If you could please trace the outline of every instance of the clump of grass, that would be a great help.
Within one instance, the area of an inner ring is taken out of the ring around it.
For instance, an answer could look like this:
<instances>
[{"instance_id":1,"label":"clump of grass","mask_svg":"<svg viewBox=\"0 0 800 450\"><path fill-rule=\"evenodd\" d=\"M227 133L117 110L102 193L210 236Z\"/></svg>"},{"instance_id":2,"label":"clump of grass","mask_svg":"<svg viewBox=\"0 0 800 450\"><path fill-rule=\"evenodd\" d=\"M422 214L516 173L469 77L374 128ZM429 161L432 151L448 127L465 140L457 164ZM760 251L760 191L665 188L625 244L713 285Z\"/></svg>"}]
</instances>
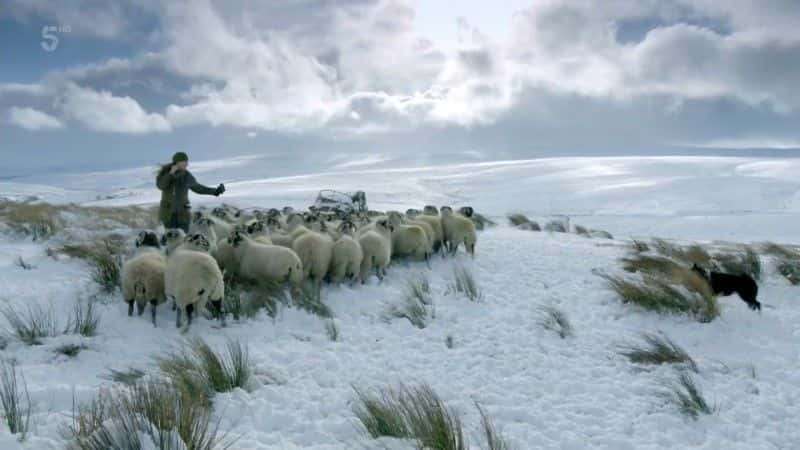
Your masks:
<instances>
[{"instance_id":1,"label":"clump of grass","mask_svg":"<svg viewBox=\"0 0 800 450\"><path fill-rule=\"evenodd\" d=\"M510 222L513 226L519 226L526 223L531 223L531 222L524 214L518 213L511 213L513 214L509 214L508 218Z\"/></svg>"},{"instance_id":2,"label":"clump of grass","mask_svg":"<svg viewBox=\"0 0 800 450\"><path fill-rule=\"evenodd\" d=\"M650 333L646 333L642 336L644 344L626 344L620 347L619 352L633 363L658 365L665 364L680 364L697 373L697 366L695 362L686 351L666 336Z\"/></svg>"},{"instance_id":3,"label":"clump of grass","mask_svg":"<svg viewBox=\"0 0 800 450\"><path fill-rule=\"evenodd\" d=\"M97 312L94 306L95 301L91 298L86 301L80 300L76 301L72 315L67 323L66 333L78 334L87 337L91 337L96 335L99 326L100 316Z\"/></svg>"},{"instance_id":4,"label":"clump of grass","mask_svg":"<svg viewBox=\"0 0 800 450\"><path fill-rule=\"evenodd\" d=\"M331 319L325 323L326 334L330 340L335 342L340 340L340 332L335 320Z\"/></svg>"},{"instance_id":5,"label":"clump of grass","mask_svg":"<svg viewBox=\"0 0 800 450\"><path fill-rule=\"evenodd\" d=\"M19 386L16 362L3 360L0 363L0 404L3 409L3 416L11 434L18 434L20 442L26 439L29 429L32 412L32 405L24 376L20 371L19 376L22 382L22 388Z\"/></svg>"},{"instance_id":6,"label":"clump of grass","mask_svg":"<svg viewBox=\"0 0 800 450\"><path fill-rule=\"evenodd\" d=\"M629 272L639 272L647 277L651 277L673 285L679 285L705 298L714 296L707 281L689 268L678 263L671 259L664 257L638 254L631 257L622 259L623 265L623 269Z\"/></svg>"},{"instance_id":7,"label":"clump of grass","mask_svg":"<svg viewBox=\"0 0 800 450\"><path fill-rule=\"evenodd\" d=\"M246 388L253 377L254 369L247 350L239 341L228 340L225 354L217 353L200 338L194 338L189 340L180 348L157 359L160 370L178 389L209 402L215 393L227 392L237 388Z\"/></svg>"},{"instance_id":8,"label":"clump of grass","mask_svg":"<svg viewBox=\"0 0 800 450\"><path fill-rule=\"evenodd\" d=\"M555 232L564 233L568 232L569 226L566 220L551 220L544 225L544 230L550 232Z\"/></svg>"},{"instance_id":9,"label":"clump of grass","mask_svg":"<svg viewBox=\"0 0 800 450\"><path fill-rule=\"evenodd\" d=\"M481 426L486 443L486 450L511 450L514 448L497 430L491 419L485 410L476 401L475 405L479 412L481 417Z\"/></svg>"},{"instance_id":10,"label":"clump of grass","mask_svg":"<svg viewBox=\"0 0 800 450\"><path fill-rule=\"evenodd\" d=\"M67 343L59 346L54 349L54 353L60 354L72 358L76 357L81 351L88 349L86 345L82 343Z\"/></svg>"},{"instance_id":11,"label":"clump of grass","mask_svg":"<svg viewBox=\"0 0 800 450\"><path fill-rule=\"evenodd\" d=\"M455 266L453 270L453 280L450 284L448 290L450 292L463 293L470 301L477 301L483 299L483 294L472 272L466 266Z\"/></svg>"},{"instance_id":12,"label":"clump of grass","mask_svg":"<svg viewBox=\"0 0 800 450\"><path fill-rule=\"evenodd\" d=\"M544 306L538 309L542 317L540 318L539 323L545 329L555 332L563 339L573 335L573 328L565 312L557 307L551 306Z\"/></svg>"},{"instance_id":13,"label":"clump of grass","mask_svg":"<svg viewBox=\"0 0 800 450\"><path fill-rule=\"evenodd\" d=\"M800 253L793 249L788 247L773 243L766 243L763 248L764 252L772 256L775 261L776 267L779 273L793 285L800 285Z\"/></svg>"},{"instance_id":14,"label":"clump of grass","mask_svg":"<svg viewBox=\"0 0 800 450\"><path fill-rule=\"evenodd\" d=\"M277 316L281 306L288 306L290 301L286 291L281 284L272 282L253 282L233 276L225 276L225 311L232 314L236 321L243 317L251 319L257 316L259 312L263 310L273 319Z\"/></svg>"},{"instance_id":15,"label":"clump of grass","mask_svg":"<svg viewBox=\"0 0 800 450\"><path fill-rule=\"evenodd\" d=\"M762 266L759 256L751 246L742 246L742 250L735 252L714 255L714 259L722 270L723 272L733 274L745 274L751 276L755 281L760 281L762 276Z\"/></svg>"},{"instance_id":16,"label":"clump of grass","mask_svg":"<svg viewBox=\"0 0 800 450\"><path fill-rule=\"evenodd\" d=\"M27 236L31 236L34 241L44 240L50 237L63 227L62 221L59 216L60 213L58 208L52 205L45 203L21 202L16 202L8 200L0 200L0 221L6 224L15 233Z\"/></svg>"},{"instance_id":17,"label":"clump of grass","mask_svg":"<svg viewBox=\"0 0 800 450\"><path fill-rule=\"evenodd\" d=\"M636 281L606 274L601 274L611 289L617 293L623 303L630 303L647 310L659 313L682 314L691 316L704 323L709 322L719 316L719 307L715 297L711 295L702 295L697 292L678 288L661 279L650 276L646 276Z\"/></svg>"},{"instance_id":18,"label":"clump of grass","mask_svg":"<svg viewBox=\"0 0 800 450\"><path fill-rule=\"evenodd\" d=\"M392 306L389 312L390 316L396 318L406 318L411 324L420 329L424 329L427 325L429 318L433 317L433 302L428 297L429 304L424 303L419 298L412 295L406 295L402 304L398 306L396 305Z\"/></svg>"},{"instance_id":19,"label":"clump of grass","mask_svg":"<svg viewBox=\"0 0 800 450\"><path fill-rule=\"evenodd\" d=\"M668 392L664 393L668 401L676 405L681 413L696 420L700 414L712 414L718 411L718 405L709 405L702 392L695 382L691 375L685 371L680 371L677 382L667 384Z\"/></svg>"},{"instance_id":20,"label":"clump of grass","mask_svg":"<svg viewBox=\"0 0 800 450\"><path fill-rule=\"evenodd\" d=\"M109 369L109 374L102 377L104 378L127 386L131 386L137 383L146 373L140 369L129 367L128 369L122 370Z\"/></svg>"},{"instance_id":21,"label":"clump of grass","mask_svg":"<svg viewBox=\"0 0 800 450\"><path fill-rule=\"evenodd\" d=\"M367 433L374 438L386 437L401 438L412 438L411 432L399 405L401 401L399 393L389 389L377 390L371 394L353 387L357 397L353 407L353 411Z\"/></svg>"},{"instance_id":22,"label":"clump of grass","mask_svg":"<svg viewBox=\"0 0 800 450\"><path fill-rule=\"evenodd\" d=\"M639 253L648 252L650 249L648 244L644 241L633 239L631 244L632 248L632 249L635 253Z\"/></svg>"},{"instance_id":23,"label":"clump of grass","mask_svg":"<svg viewBox=\"0 0 800 450\"><path fill-rule=\"evenodd\" d=\"M606 231L602 230L595 230L593 229L589 231L590 235L590 237L597 237L607 239L614 239L614 238L612 234Z\"/></svg>"},{"instance_id":24,"label":"clump of grass","mask_svg":"<svg viewBox=\"0 0 800 450\"><path fill-rule=\"evenodd\" d=\"M73 414L73 423L62 432L70 441L67 447L72 450L105 450L110 449L135 450L146 448L156 448L168 450L188 449L207 450L230 447L230 443L222 442L226 438L219 433L219 422L212 423L210 409L201 401L167 383L154 381L135 384L116 391L103 393L88 404L80 405Z\"/></svg>"},{"instance_id":25,"label":"clump of grass","mask_svg":"<svg viewBox=\"0 0 800 450\"><path fill-rule=\"evenodd\" d=\"M305 311L324 319L330 319L334 316L333 311L321 300L321 290L317 289L307 284L300 289L294 291L292 298L292 302L294 306Z\"/></svg>"},{"instance_id":26,"label":"clump of grass","mask_svg":"<svg viewBox=\"0 0 800 450\"><path fill-rule=\"evenodd\" d=\"M35 268L36 267L32 265L24 260L22 256L18 256L17 260L14 261L16 265L24 270L31 270Z\"/></svg>"},{"instance_id":27,"label":"clump of grass","mask_svg":"<svg viewBox=\"0 0 800 450\"><path fill-rule=\"evenodd\" d=\"M421 273L416 276L407 278L405 282L404 291L406 296L415 298L421 303L425 305L429 305L432 303L430 282L428 278L425 274Z\"/></svg>"},{"instance_id":28,"label":"clump of grass","mask_svg":"<svg viewBox=\"0 0 800 450\"><path fill-rule=\"evenodd\" d=\"M6 330L6 334L16 336L19 340L28 345L41 345L43 338L54 337L61 334L52 306L46 309L36 304L31 304L27 306L27 312L22 314L18 313L16 309L10 305L5 305L0 308L0 314L2 314L8 323Z\"/></svg>"},{"instance_id":29,"label":"clump of grass","mask_svg":"<svg viewBox=\"0 0 800 450\"><path fill-rule=\"evenodd\" d=\"M455 411L445 405L439 396L428 385L422 385L411 387L402 386L398 389L385 388L370 394L356 390L357 401L354 407L354 412L368 433L375 438L385 436L414 439L420 448L440 450L466 450L467 444L461 422Z\"/></svg>"},{"instance_id":30,"label":"clump of grass","mask_svg":"<svg viewBox=\"0 0 800 450\"><path fill-rule=\"evenodd\" d=\"M448 349L453 349L455 345L455 343L454 339L452 335L448 335L445 339L445 344Z\"/></svg>"},{"instance_id":31,"label":"clump of grass","mask_svg":"<svg viewBox=\"0 0 800 450\"><path fill-rule=\"evenodd\" d=\"M575 233L584 236L589 237L590 233L590 230L583 226L579 225L576 224L574 227Z\"/></svg>"},{"instance_id":32,"label":"clump of grass","mask_svg":"<svg viewBox=\"0 0 800 450\"><path fill-rule=\"evenodd\" d=\"M687 246L683 246L655 237L652 241L653 248L660 254L688 264L708 265L711 260L711 256L705 248L698 244L694 244Z\"/></svg>"}]
</instances>

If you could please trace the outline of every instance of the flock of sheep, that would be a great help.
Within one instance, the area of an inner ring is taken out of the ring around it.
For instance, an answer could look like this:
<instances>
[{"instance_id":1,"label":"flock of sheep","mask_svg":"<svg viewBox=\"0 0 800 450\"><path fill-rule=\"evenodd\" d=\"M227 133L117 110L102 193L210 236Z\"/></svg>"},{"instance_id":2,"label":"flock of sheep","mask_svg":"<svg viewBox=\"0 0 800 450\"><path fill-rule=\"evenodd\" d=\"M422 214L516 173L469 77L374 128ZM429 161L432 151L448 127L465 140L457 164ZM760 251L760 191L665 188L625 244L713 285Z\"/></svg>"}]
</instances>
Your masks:
<instances>
[{"instance_id":1,"label":"flock of sheep","mask_svg":"<svg viewBox=\"0 0 800 450\"><path fill-rule=\"evenodd\" d=\"M130 316L136 303L138 315L143 314L147 304L151 305L152 324L156 325L156 307L170 298L176 314L176 327L182 327L182 313L186 314L188 330L194 313L208 307L217 319L225 324L223 273L256 282L288 283L295 290L307 279L318 292L324 279L337 284L344 281L365 283L372 273L382 280L392 259L405 258L427 262L434 253L455 254L461 244L473 258L477 239L472 207L462 207L457 212L448 207L425 206L423 210L410 209L404 214L396 211L382 212L296 212L291 208L243 211L228 204L210 209L202 208L194 211L188 235L179 229L168 229L160 239L154 231L141 231L137 237L135 253L122 265L122 292Z\"/></svg>"}]
</instances>

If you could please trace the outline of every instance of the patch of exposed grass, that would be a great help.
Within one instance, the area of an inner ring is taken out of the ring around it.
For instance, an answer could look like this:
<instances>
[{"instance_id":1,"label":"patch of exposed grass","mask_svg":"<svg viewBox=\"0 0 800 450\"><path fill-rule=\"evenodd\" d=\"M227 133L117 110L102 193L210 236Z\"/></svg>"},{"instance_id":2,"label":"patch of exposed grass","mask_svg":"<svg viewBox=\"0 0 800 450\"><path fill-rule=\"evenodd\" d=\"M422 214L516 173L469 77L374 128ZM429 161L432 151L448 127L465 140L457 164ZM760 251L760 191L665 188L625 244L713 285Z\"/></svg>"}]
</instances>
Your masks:
<instances>
[{"instance_id":1,"label":"patch of exposed grass","mask_svg":"<svg viewBox=\"0 0 800 450\"><path fill-rule=\"evenodd\" d=\"M680 289L661 279L650 276L645 276L640 280L633 280L601 273L611 289L617 293L623 303L630 303L647 310L659 313L682 314L691 316L702 322L709 322L719 316L719 307L715 297L703 295L687 289Z\"/></svg>"},{"instance_id":2,"label":"patch of exposed grass","mask_svg":"<svg viewBox=\"0 0 800 450\"><path fill-rule=\"evenodd\" d=\"M455 341L452 335L448 335L445 339L445 344L448 349L453 349L455 345Z\"/></svg>"},{"instance_id":3,"label":"patch of exposed grass","mask_svg":"<svg viewBox=\"0 0 800 450\"><path fill-rule=\"evenodd\" d=\"M566 220L551 220L544 225L544 230L550 232L555 232L564 233L568 232L569 226Z\"/></svg>"},{"instance_id":4,"label":"patch of exposed grass","mask_svg":"<svg viewBox=\"0 0 800 450\"><path fill-rule=\"evenodd\" d=\"M448 287L448 291L464 294L470 301L477 301L483 299L483 294L473 274L470 269L464 266L456 265L453 270L453 280Z\"/></svg>"},{"instance_id":5,"label":"patch of exposed grass","mask_svg":"<svg viewBox=\"0 0 800 450\"><path fill-rule=\"evenodd\" d=\"M695 362L686 351L666 336L649 333L645 333L642 337L644 344L626 344L620 347L619 352L633 363L658 365L665 364L681 364L692 371L697 372L697 366Z\"/></svg>"},{"instance_id":6,"label":"patch of exposed grass","mask_svg":"<svg viewBox=\"0 0 800 450\"><path fill-rule=\"evenodd\" d=\"M633 239L631 244L632 248L632 249L635 253L639 253L648 252L650 249L648 244L644 241Z\"/></svg>"},{"instance_id":7,"label":"patch of exposed grass","mask_svg":"<svg viewBox=\"0 0 800 450\"><path fill-rule=\"evenodd\" d=\"M30 420L32 413L32 406L24 375L20 372L18 377L16 362L3 360L0 363L0 404L3 409L3 416L11 434L18 434L20 442L26 439L30 425ZM22 384L21 389L17 378L21 379Z\"/></svg>"},{"instance_id":8,"label":"patch of exposed grass","mask_svg":"<svg viewBox=\"0 0 800 450\"><path fill-rule=\"evenodd\" d=\"M36 304L28 304L26 313L20 314L11 304L0 306L0 314L2 314L8 323L5 333L8 335L16 336L19 340L28 345L41 345L43 338L54 337L60 334L62 330L58 328L58 323L54 312L52 306L46 309Z\"/></svg>"},{"instance_id":9,"label":"patch of exposed grass","mask_svg":"<svg viewBox=\"0 0 800 450\"><path fill-rule=\"evenodd\" d=\"M589 237L590 234L589 231L586 227L579 225L576 224L574 227L575 233L584 236Z\"/></svg>"},{"instance_id":10,"label":"patch of exposed grass","mask_svg":"<svg viewBox=\"0 0 800 450\"><path fill-rule=\"evenodd\" d=\"M622 259L623 265L623 269L629 272L639 272L648 277L652 277L673 285L679 285L703 297L714 297L713 293L707 281L689 268L671 259L661 256L654 256L639 254L630 257Z\"/></svg>"},{"instance_id":11,"label":"patch of exposed grass","mask_svg":"<svg viewBox=\"0 0 800 450\"><path fill-rule=\"evenodd\" d=\"M432 303L431 294L431 288L429 278L423 273L421 273L416 276L410 277L405 280L404 292L407 297L413 297L421 303L425 305L429 305Z\"/></svg>"},{"instance_id":12,"label":"patch of exposed grass","mask_svg":"<svg viewBox=\"0 0 800 450\"><path fill-rule=\"evenodd\" d=\"M681 413L696 420L701 414L712 414L718 411L718 405L709 405L702 392L695 382L692 376L687 371L680 371L677 382L667 384L668 391L664 394L667 400L677 406Z\"/></svg>"},{"instance_id":13,"label":"patch of exposed grass","mask_svg":"<svg viewBox=\"0 0 800 450\"><path fill-rule=\"evenodd\" d=\"M245 389L251 381L254 372L254 368L246 349L239 341L229 340L224 354L217 353L200 338L194 338L189 340L180 348L157 359L161 371L178 389L197 398L204 398L208 403L215 393L227 392L237 388Z\"/></svg>"},{"instance_id":14,"label":"patch of exposed grass","mask_svg":"<svg viewBox=\"0 0 800 450\"><path fill-rule=\"evenodd\" d=\"M775 262L776 267L779 273L793 285L800 285L800 253L794 249L789 247L773 243L768 243L763 246L764 252L772 256Z\"/></svg>"},{"instance_id":15,"label":"patch of exposed grass","mask_svg":"<svg viewBox=\"0 0 800 450\"><path fill-rule=\"evenodd\" d=\"M104 378L127 386L131 386L137 383L146 373L140 369L129 367L128 369L122 370L109 369L109 374L102 377Z\"/></svg>"},{"instance_id":16,"label":"patch of exposed grass","mask_svg":"<svg viewBox=\"0 0 800 450\"><path fill-rule=\"evenodd\" d=\"M479 412L481 417L481 426L486 444L486 450L511 450L514 448L497 430L494 424L486 411L476 402L475 405Z\"/></svg>"},{"instance_id":17,"label":"patch of exposed grass","mask_svg":"<svg viewBox=\"0 0 800 450\"><path fill-rule=\"evenodd\" d=\"M100 316L94 306L95 301L91 298L85 301L78 299L75 304L73 314L70 318L67 325L66 333L77 334L87 337L92 337L96 335L99 326Z\"/></svg>"},{"instance_id":18,"label":"patch of exposed grass","mask_svg":"<svg viewBox=\"0 0 800 450\"><path fill-rule=\"evenodd\" d=\"M440 450L467 450L467 443L459 417L451 408L447 407L438 395L427 384L412 387L402 386L398 389L383 388L371 393L365 393L356 389L357 400L354 408L354 412L368 433L375 438L385 436L414 439L420 448Z\"/></svg>"},{"instance_id":19,"label":"patch of exposed grass","mask_svg":"<svg viewBox=\"0 0 800 450\"><path fill-rule=\"evenodd\" d=\"M495 222L481 214L475 212L471 218L470 218L474 223L477 230L483 230L489 227L496 226Z\"/></svg>"},{"instance_id":20,"label":"patch of exposed grass","mask_svg":"<svg viewBox=\"0 0 800 450\"><path fill-rule=\"evenodd\" d=\"M243 317L251 319L257 316L259 312L263 310L272 318L276 318L281 306L289 306L290 299L285 288L280 283L261 282L257 283L231 276L226 276L225 299L225 311L232 314L235 320L239 320Z\"/></svg>"},{"instance_id":21,"label":"patch of exposed grass","mask_svg":"<svg viewBox=\"0 0 800 450\"><path fill-rule=\"evenodd\" d=\"M6 224L15 233L27 236L31 236L34 241L44 240L50 237L63 227L63 222L59 216L59 208L46 203L18 202L6 200L0 200L0 221Z\"/></svg>"},{"instance_id":22,"label":"patch of exposed grass","mask_svg":"<svg viewBox=\"0 0 800 450\"><path fill-rule=\"evenodd\" d=\"M516 213L511 213L513 214L509 214L508 218L510 222L513 226L519 226L526 223L531 223L531 222L524 214Z\"/></svg>"},{"instance_id":23,"label":"patch of exposed grass","mask_svg":"<svg viewBox=\"0 0 800 450\"><path fill-rule=\"evenodd\" d=\"M82 343L68 343L60 345L53 350L55 353L63 355L67 357L72 358L76 357L81 351L88 349L86 345Z\"/></svg>"},{"instance_id":24,"label":"patch of exposed grass","mask_svg":"<svg viewBox=\"0 0 800 450\"><path fill-rule=\"evenodd\" d=\"M134 384L125 388L102 393L90 403L79 405L73 415L73 422L62 432L70 441L67 448L71 450L106 450L110 449L133 450L152 448L168 450L189 449L204 450L223 449L231 446L233 442L224 442L226 436L219 434L219 422L213 423L210 410L205 403L167 383L151 381Z\"/></svg>"},{"instance_id":25,"label":"patch of exposed grass","mask_svg":"<svg viewBox=\"0 0 800 450\"><path fill-rule=\"evenodd\" d=\"M541 316L539 323L543 328L554 332L559 335L562 339L573 335L574 331L566 313L562 310L553 306L543 306L539 308Z\"/></svg>"},{"instance_id":26,"label":"patch of exposed grass","mask_svg":"<svg viewBox=\"0 0 800 450\"><path fill-rule=\"evenodd\" d=\"M411 324L420 329L424 329L427 325L429 319L433 317L433 305L432 300L428 299L431 303L425 304L419 298L412 295L405 295L402 305L393 305L389 311L389 315L394 318L407 319Z\"/></svg>"},{"instance_id":27,"label":"patch of exposed grass","mask_svg":"<svg viewBox=\"0 0 800 450\"><path fill-rule=\"evenodd\" d=\"M703 266L707 266L711 260L711 256L705 248L698 244L694 244L687 246L683 246L658 238L652 238L652 246L659 254L682 262L689 265L696 264Z\"/></svg>"},{"instance_id":28,"label":"patch of exposed grass","mask_svg":"<svg viewBox=\"0 0 800 450\"><path fill-rule=\"evenodd\" d=\"M326 321L325 325L326 333L329 339L334 342L339 341L341 337L340 332L335 320L331 318L331 320Z\"/></svg>"},{"instance_id":29,"label":"patch of exposed grass","mask_svg":"<svg viewBox=\"0 0 800 450\"><path fill-rule=\"evenodd\" d=\"M324 319L330 319L334 316L333 311L321 300L321 290L317 289L307 284L295 291L292 297L292 304L298 308Z\"/></svg>"}]
</instances>

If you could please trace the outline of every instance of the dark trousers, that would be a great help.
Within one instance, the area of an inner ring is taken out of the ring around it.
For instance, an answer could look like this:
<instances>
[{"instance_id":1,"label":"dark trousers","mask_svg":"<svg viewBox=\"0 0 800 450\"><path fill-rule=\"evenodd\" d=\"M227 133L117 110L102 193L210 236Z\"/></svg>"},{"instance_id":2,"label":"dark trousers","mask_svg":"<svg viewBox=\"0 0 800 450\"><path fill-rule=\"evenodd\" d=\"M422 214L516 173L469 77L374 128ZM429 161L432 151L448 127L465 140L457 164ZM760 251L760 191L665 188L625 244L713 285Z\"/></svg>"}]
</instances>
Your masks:
<instances>
[{"instance_id":1,"label":"dark trousers","mask_svg":"<svg viewBox=\"0 0 800 450\"><path fill-rule=\"evenodd\" d=\"M190 225L188 220L181 220L178 216L178 214L173 213L168 221L164 222L165 229L178 228L182 229L185 233L189 233L189 225Z\"/></svg>"}]
</instances>

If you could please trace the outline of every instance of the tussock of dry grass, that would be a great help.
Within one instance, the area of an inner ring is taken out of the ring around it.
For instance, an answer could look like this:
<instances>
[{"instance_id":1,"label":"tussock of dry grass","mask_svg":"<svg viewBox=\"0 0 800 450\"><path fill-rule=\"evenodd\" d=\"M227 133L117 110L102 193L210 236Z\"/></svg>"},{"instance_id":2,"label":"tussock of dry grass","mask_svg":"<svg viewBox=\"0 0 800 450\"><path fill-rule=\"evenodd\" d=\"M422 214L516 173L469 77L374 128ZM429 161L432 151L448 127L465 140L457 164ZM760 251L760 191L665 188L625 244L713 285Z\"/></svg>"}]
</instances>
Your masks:
<instances>
[{"instance_id":1,"label":"tussock of dry grass","mask_svg":"<svg viewBox=\"0 0 800 450\"><path fill-rule=\"evenodd\" d=\"M620 346L619 351L622 355L627 357L632 363L657 365L666 364L682 364L692 371L697 372L697 366L695 362L686 351L666 336L649 333L645 333L642 337L644 343L626 344Z\"/></svg>"},{"instance_id":2,"label":"tussock of dry grass","mask_svg":"<svg viewBox=\"0 0 800 450\"><path fill-rule=\"evenodd\" d=\"M773 243L768 243L763 246L764 252L772 256L775 262L776 268L781 275L789 281L792 285L796 285L800 284L800 252L793 248Z\"/></svg>"},{"instance_id":3,"label":"tussock of dry grass","mask_svg":"<svg viewBox=\"0 0 800 450\"><path fill-rule=\"evenodd\" d=\"M567 233L569 227L567 222L564 220L551 220L545 224L544 229L545 231L552 232Z\"/></svg>"},{"instance_id":4,"label":"tussock of dry grass","mask_svg":"<svg viewBox=\"0 0 800 450\"><path fill-rule=\"evenodd\" d=\"M655 251L662 255L682 262L690 265L695 264L703 266L708 266L711 260L711 256L705 248L698 244L694 244L687 246L683 246L655 237L652 241L652 246Z\"/></svg>"},{"instance_id":5,"label":"tussock of dry grass","mask_svg":"<svg viewBox=\"0 0 800 450\"><path fill-rule=\"evenodd\" d=\"M715 297L702 295L695 291L679 288L662 279L650 276L645 276L638 280L633 280L601 273L611 289L617 293L623 303L631 303L649 311L667 314L678 314L689 315L704 323L712 321L719 316L719 307ZM701 278L695 277L700 281L697 286L699 290L703 284L708 291L708 285Z\"/></svg>"},{"instance_id":6,"label":"tussock of dry grass","mask_svg":"<svg viewBox=\"0 0 800 450\"><path fill-rule=\"evenodd\" d=\"M103 292L111 294L117 290L121 283L121 276L122 256L125 251L124 238L115 235L111 235L99 239L93 242L76 244L66 244L50 250L50 254L63 254L75 258L83 259L90 267L91 278L101 287Z\"/></svg>"},{"instance_id":7,"label":"tussock of dry grass","mask_svg":"<svg viewBox=\"0 0 800 450\"><path fill-rule=\"evenodd\" d=\"M693 419L697 419L701 414L708 415L718 412L718 405L710 405L702 392L695 382L692 376L688 372L680 371L677 382L667 384L668 391L664 394L667 400L677 406L681 413Z\"/></svg>"},{"instance_id":8,"label":"tussock of dry grass","mask_svg":"<svg viewBox=\"0 0 800 450\"><path fill-rule=\"evenodd\" d=\"M18 434L20 442L25 440L30 427L30 420L32 412L32 406L26 383L24 377L20 371L19 376L22 382L21 388L18 379L18 373L16 363L12 361L0 360L0 405L3 409L4 420L9 430L13 434Z\"/></svg>"},{"instance_id":9,"label":"tussock of dry grass","mask_svg":"<svg viewBox=\"0 0 800 450\"><path fill-rule=\"evenodd\" d=\"M584 236L589 237L590 234L589 229L583 226L579 225L576 224L574 227L575 233Z\"/></svg>"},{"instance_id":10,"label":"tussock of dry grass","mask_svg":"<svg viewBox=\"0 0 800 450\"><path fill-rule=\"evenodd\" d=\"M448 287L448 292L452 292L464 294L470 301L477 301L483 299L483 293L478 284L478 283L471 270L464 266L455 266L453 270L453 280Z\"/></svg>"},{"instance_id":11,"label":"tussock of dry grass","mask_svg":"<svg viewBox=\"0 0 800 450\"><path fill-rule=\"evenodd\" d=\"M419 448L439 450L466 450L468 447L459 416L455 411L445 405L439 396L428 386L424 384L412 387L402 386L397 389L385 388L366 393L355 388L357 399L353 410L369 435L375 438L385 436L415 439Z\"/></svg>"},{"instance_id":12,"label":"tussock of dry grass","mask_svg":"<svg viewBox=\"0 0 800 450\"><path fill-rule=\"evenodd\" d=\"M6 224L12 232L29 236L36 240L43 240L49 238L71 224L78 226L90 224L94 230L110 230L123 227L138 229L144 229L155 228L158 224L157 207L139 207L135 206L115 207L88 207L71 204L58 205L41 202L18 202L7 200L0 200L0 221Z\"/></svg>"},{"instance_id":13,"label":"tussock of dry grass","mask_svg":"<svg viewBox=\"0 0 800 450\"><path fill-rule=\"evenodd\" d=\"M513 450L514 448L497 430L494 424L486 411L476 402L475 405L479 412L481 417L481 425L484 438L486 442L486 450Z\"/></svg>"},{"instance_id":14,"label":"tussock of dry grass","mask_svg":"<svg viewBox=\"0 0 800 450\"><path fill-rule=\"evenodd\" d=\"M513 214L509 214L508 218L510 222L513 226L518 226L526 223L530 223L531 222L524 214L516 213L511 213Z\"/></svg>"},{"instance_id":15,"label":"tussock of dry grass","mask_svg":"<svg viewBox=\"0 0 800 450\"><path fill-rule=\"evenodd\" d=\"M562 339L573 335L574 331L566 313L562 310L553 306L544 306L539 309L541 317L538 323L544 328L554 332L559 335Z\"/></svg>"},{"instance_id":16,"label":"tussock of dry grass","mask_svg":"<svg viewBox=\"0 0 800 450\"><path fill-rule=\"evenodd\" d=\"M477 230L483 230L489 227L492 227L497 225L495 222L481 214L475 212L471 218Z\"/></svg>"},{"instance_id":17,"label":"tussock of dry grass","mask_svg":"<svg viewBox=\"0 0 800 450\"><path fill-rule=\"evenodd\" d=\"M715 254L713 259L719 266L722 272L733 274L745 274L751 276L755 281L760 281L762 276L762 267L759 255L752 247L743 245L740 250L734 252Z\"/></svg>"}]
</instances>

